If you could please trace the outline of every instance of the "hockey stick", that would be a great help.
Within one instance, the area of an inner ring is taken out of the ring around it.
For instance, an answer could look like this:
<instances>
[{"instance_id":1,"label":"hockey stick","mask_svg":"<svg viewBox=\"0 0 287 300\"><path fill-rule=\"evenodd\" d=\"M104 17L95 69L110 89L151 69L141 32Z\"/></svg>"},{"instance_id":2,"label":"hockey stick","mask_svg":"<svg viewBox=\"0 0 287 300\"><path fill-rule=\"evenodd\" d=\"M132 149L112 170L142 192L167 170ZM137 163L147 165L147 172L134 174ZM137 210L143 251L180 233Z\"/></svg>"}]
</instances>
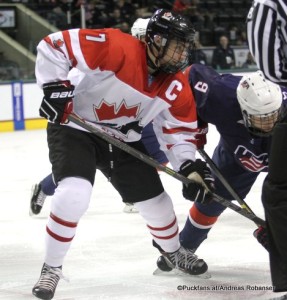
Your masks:
<instances>
[{"instance_id":1,"label":"hockey stick","mask_svg":"<svg viewBox=\"0 0 287 300\"><path fill-rule=\"evenodd\" d=\"M256 216L254 212L252 210L248 205L233 188L228 182L223 175L217 166L214 162L209 156L204 149L198 149L198 151L204 160L207 162L211 169L224 186L228 191L241 206L244 209L255 216ZM266 227L265 223L266 222L260 219L261 218L256 217L257 220L260 220L260 224L255 222L257 226L261 226Z\"/></svg>"},{"instance_id":2,"label":"hockey stick","mask_svg":"<svg viewBox=\"0 0 287 300\"><path fill-rule=\"evenodd\" d=\"M107 142L115 146L131 155L144 162L158 169L175 178L185 184L188 184L192 182L192 180L169 168L157 162L157 161L150 157L133 148L127 144L101 130L84 120L74 114L70 114L68 117L68 120L79 126L84 129L96 135ZM245 217L253 221L257 224L263 225L266 223L255 215L218 195L214 193L212 193L215 201L226 207L231 209Z\"/></svg>"}]
</instances>

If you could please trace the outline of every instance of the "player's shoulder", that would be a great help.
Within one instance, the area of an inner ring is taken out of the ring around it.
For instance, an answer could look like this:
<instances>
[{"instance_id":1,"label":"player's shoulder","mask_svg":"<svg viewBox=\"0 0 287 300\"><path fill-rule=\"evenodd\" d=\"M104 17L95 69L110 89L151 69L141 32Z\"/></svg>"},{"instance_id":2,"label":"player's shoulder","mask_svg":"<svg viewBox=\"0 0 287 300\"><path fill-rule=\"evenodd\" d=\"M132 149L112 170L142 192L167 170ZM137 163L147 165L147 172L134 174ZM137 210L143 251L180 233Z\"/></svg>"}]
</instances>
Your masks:
<instances>
[{"instance_id":1,"label":"player's shoulder","mask_svg":"<svg viewBox=\"0 0 287 300\"><path fill-rule=\"evenodd\" d=\"M126 46L131 44L136 44L137 40L129 34L123 32L118 29L112 28L103 28L101 29L80 29L79 34L79 38L82 44L85 43L89 43L93 42L96 44L101 45L112 45L116 47L122 48L124 49L129 47ZM73 32L72 30L71 33Z\"/></svg>"},{"instance_id":2,"label":"player's shoulder","mask_svg":"<svg viewBox=\"0 0 287 300\"><path fill-rule=\"evenodd\" d=\"M140 41L131 35L127 33L125 33L119 30L119 29L110 28L105 30L107 30L108 37L110 41L110 44L112 48L111 51L118 49L120 49L126 54L136 52L138 47L142 47L144 44Z\"/></svg>"},{"instance_id":3,"label":"player's shoulder","mask_svg":"<svg viewBox=\"0 0 287 300\"><path fill-rule=\"evenodd\" d=\"M81 29L79 35L81 50L86 62L90 69L95 69L99 67L103 70L108 70L117 71L125 66L125 69L128 64L124 62L135 60L135 61L144 45L130 35L122 32L120 30L112 28L105 28L101 29Z\"/></svg>"},{"instance_id":4,"label":"player's shoulder","mask_svg":"<svg viewBox=\"0 0 287 300\"><path fill-rule=\"evenodd\" d=\"M176 73L171 75L170 77L169 75L169 80L178 80L184 82L188 82L188 78L185 73L185 71L181 72L183 71L180 71Z\"/></svg>"},{"instance_id":5,"label":"player's shoulder","mask_svg":"<svg viewBox=\"0 0 287 300\"><path fill-rule=\"evenodd\" d=\"M158 81L163 89L167 89L171 91L177 90L178 91L182 91L184 90L191 91L190 84L189 84L187 76L181 71L179 71L176 73L169 74L162 72L158 75L157 74Z\"/></svg>"},{"instance_id":6,"label":"player's shoulder","mask_svg":"<svg viewBox=\"0 0 287 300\"><path fill-rule=\"evenodd\" d=\"M201 74L202 77L216 77L221 75L214 69L210 66L205 65L197 63L198 64L193 64L191 67L191 72L195 74Z\"/></svg>"},{"instance_id":7,"label":"player's shoulder","mask_svg":"<svg viewBox=\"0 0 287 300\"><path fill-rule=\"evenodd\" d=\"M169 76L169 79L167 79L167 82L169 82L169 85L172 86L177 86L177 81L179 85L182 86L182 90L184 90L185 94L189 94L188 95L192 94L192 92L191 87L189 83L188 78L184 73L184 72L181 71L174 74L172 75L174 76Z\"/></svg>"},{"instance_id":8,"label":"player's shoulder","mask_svg":"<svg viewBox=\"0 0 287 300\"><path fill-rule=\"evenodd\" d=\"M98 36L99 38L98 42L104 35L106 41L109 37L113 37L113 39L116 35L119 38L123 37L128 34L126 34L124 33L118 29L114 28L101 28L97 29L79 29L79 33L80 35L91 36ZM76 31L73 29L71 30L68 31L71 32Z\"/></svg>"}]
</instances>

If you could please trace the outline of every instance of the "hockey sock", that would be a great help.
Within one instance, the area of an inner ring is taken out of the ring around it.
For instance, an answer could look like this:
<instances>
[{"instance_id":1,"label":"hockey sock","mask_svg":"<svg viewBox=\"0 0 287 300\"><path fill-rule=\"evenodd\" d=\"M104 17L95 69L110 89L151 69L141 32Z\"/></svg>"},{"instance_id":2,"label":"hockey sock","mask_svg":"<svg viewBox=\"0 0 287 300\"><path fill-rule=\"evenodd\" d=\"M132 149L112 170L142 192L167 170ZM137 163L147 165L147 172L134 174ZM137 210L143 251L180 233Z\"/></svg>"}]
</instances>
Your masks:
<instances>
[{"instance_id":1,"label":"hockey sock","mask_svg":"<svg viewBox=\"0 0 287 300\"><path fill-rule=\"evenodd\" d=\"M170 198L166 192L165 192L151 199L141 202L135 203L136 208L138 209L140 214L145 220L148 228L154 240L164 251L169 252L174 252L178 250L180 246L179 241L178 229L178 225L176 217L174 211L172 202Z\"/></svg>"},{"instance_id":2,"label":"hockey sock","mask_svg":"<svg viewBox=\"0 0 287 300\"><path fill-rule=\"evenodd\" d=\"M71 178L66 178L60 181L51 202L51 212L46 229L46 250L45 263L53 267L57 267L62 265L65 256L70 246L76 231L77 224L81 217L87 210L92 190L92 186L90 182L84 179L69 177Z\"/></svg>"},{"instance_id":3,"label":"hockey sock","mask_svg":"<svg viewBox=\"0 0 287 300\"><path fill-rule=\"evenodd\" d=\"M213 225L217 220L218 216L210 216L203 214L194 204L189 211L189 215L187 219L184 227L180 233L180 242L183 247L193 250L196 250L199 246L207 237L208 232L209 232Z\"/></svg>"},{"instance_id":4,"label":"hockey sock","mask_svg":"<svg viewBox=\"0 0 287 300\"><path fill-rule=\"evenodd\" d=\"M53 180L52 174L50 174L44 178L40 183L41 185L41 189L43 193L49 196L55 195L54 194L56 187L56 185Z\"/></svg>"}]
</instances>

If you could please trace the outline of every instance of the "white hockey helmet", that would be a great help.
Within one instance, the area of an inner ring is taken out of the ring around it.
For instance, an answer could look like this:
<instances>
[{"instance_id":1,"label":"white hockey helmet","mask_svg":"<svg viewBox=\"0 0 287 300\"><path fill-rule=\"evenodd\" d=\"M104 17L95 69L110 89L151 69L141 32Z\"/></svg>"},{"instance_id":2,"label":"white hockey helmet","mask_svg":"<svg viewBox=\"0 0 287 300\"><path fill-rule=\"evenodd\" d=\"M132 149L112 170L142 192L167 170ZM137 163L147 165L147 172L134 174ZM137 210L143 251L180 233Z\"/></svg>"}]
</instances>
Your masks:
<instances>
[{"instance_id":1,"label":"white hockey helmet","mask_svg":"<svg viewBox=\"0 0 287 300\"><path fill-rule=\"evenodd\" d=\"M149 22L150 19L148 18L146 19L142 18L138 18L133 24L131 30L132 37L133 36L137 38L138 39L142 39L140 38L145 37L146 33L147 26Z\"/></svg>"},{"instance_id":2,"label":"white hockey helmet","mask_svg":"<svg viewBox=\"0 0 287 300\"><path fill-rule=\"evenodd\" d=\"M237 90L237 97L243 116L244 124L252 134L260 136L269 136L275 124L282 116L283 111L282 106L282 92L280 86L266 79L261 71L258 71L253 73L243 76L238 85Z\"/></svg>"}]
</instances>

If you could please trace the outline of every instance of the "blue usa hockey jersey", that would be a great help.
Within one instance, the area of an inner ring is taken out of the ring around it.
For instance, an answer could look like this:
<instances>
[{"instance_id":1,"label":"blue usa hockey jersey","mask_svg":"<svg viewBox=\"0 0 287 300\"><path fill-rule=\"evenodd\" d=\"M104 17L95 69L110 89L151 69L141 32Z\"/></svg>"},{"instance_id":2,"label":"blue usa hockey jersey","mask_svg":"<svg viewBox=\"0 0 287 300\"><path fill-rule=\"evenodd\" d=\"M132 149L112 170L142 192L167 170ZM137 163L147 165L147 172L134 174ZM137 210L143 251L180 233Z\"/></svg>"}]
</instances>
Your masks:
<instances>
[{"instance_id":1,"label":"blue usa hockey jersey","mask_svg":"<svg viewBox=\"0 0 287 300\"><path fill-rule=\"evenodd\" d=\"M185 71L188 78L194 94L197 106L197 112L200 119L205 122L215 125L221 137L221 142L227 149L233 153L238 163L247 170L253 172L257 172L268 171L268 154L270 146L271 137L255 137L250 134L244 125L241 110L237 99L236 90L239 82L242 77L229 74L225 74L221 75L211 68L200 64L194 64ZM283 97L283 101L286 106L287 100L287 90L281 86Z\"/></svg>"}]
</instances>

